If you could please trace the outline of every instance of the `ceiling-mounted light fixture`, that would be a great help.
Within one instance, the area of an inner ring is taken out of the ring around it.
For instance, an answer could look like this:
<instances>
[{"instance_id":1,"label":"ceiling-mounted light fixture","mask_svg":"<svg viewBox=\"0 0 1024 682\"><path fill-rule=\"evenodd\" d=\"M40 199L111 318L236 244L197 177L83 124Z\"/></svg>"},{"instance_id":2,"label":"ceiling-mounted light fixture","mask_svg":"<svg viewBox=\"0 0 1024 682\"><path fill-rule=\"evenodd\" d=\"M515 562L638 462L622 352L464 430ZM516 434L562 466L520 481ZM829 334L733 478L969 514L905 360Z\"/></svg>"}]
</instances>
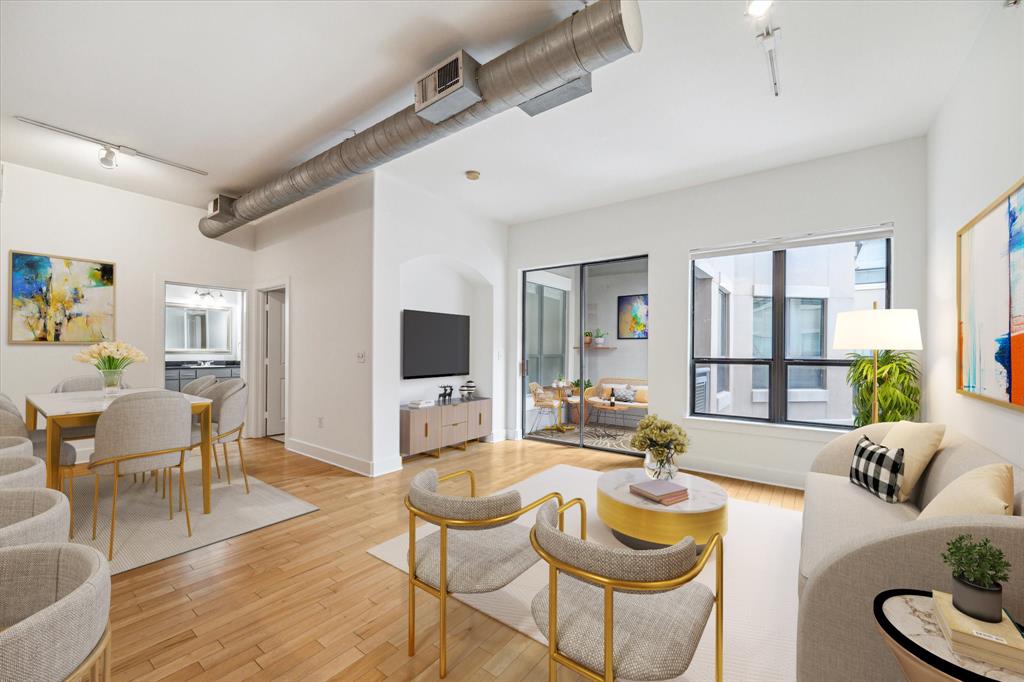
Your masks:
<instances>
[{"instance_id":1,"label":"ceiling-mounted light fixture","mask_svg":"<svg viewBox=\"0 0 1024 682\"><path fill-rule=\"evenodd\" d=\"M782 29L779 27L773 27L769 22L761 32L755 35L755 38L759 43L765 52L768 63L774 96L778 97L780 93L778 66L777 46L778 32Z\"/></svg>"},{"instance_id":2,"label":"ceiling-mounted light fixture","mask_svg":"<svg viewBox=\"0 0 1024 682\"><path fill-rule=\"evenodd\" d=\"M746 14L749 16L756 18L761 18L765 16L772 4L772 0L750 0L747 5Z\"/></svg>"},{"instance_id":3,"label":"ceiling-mounted light fixture","mask_svg":"<svg viewBox=\"0 0 1024 682\"><path fill-rule=\"evenodd\" d=\"M99 149L98 154L99 164L106 169L113 169L118 166L117 151L113 147L105 146Z\"/></svg>"},{"instance_id":4,"label":"ceiling-mounted light fixture","mask_svg":"<svg viewBox=\"0 0 1024 682\"><path fill-rule=\"evenodd\" d=\"M478 170L465 170L465 176L468 180L472 181L476 181L480 178L481 174Z\"/></svg>"},{"instance_id":5,"label":"ceiling-mounted light fixture","mask_svg":"<svg viewBox=\"0 0 1024 682\"><path fill-rule=\"evenodd\" d=\"M130 156L138 156L159 163L204 176L209 174L205 171L172 161L125 146L116 144L97 138L32 119L20 116L13 116L16 120L48 130L96 144L100 146L99 155L100 164L105 168L110 169L117 167L117 153L121 153Z\"/></svg>"}]
</instances>

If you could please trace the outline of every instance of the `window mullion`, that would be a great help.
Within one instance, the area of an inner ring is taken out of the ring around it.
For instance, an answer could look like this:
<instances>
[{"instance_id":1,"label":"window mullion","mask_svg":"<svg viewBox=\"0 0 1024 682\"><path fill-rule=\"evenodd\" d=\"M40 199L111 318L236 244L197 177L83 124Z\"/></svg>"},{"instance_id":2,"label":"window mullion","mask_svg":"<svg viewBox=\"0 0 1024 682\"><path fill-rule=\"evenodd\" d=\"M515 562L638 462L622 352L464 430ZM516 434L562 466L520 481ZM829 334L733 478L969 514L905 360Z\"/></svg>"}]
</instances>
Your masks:
<instances>
[{"instance_id":1,"label":"window mullion","mask_svg":"<svg viewBox=\"0 0 1024 682\"><path fill-rule=\"evenodd\" d=\"M769 384L769 421L779 423L786 421L786 369L785 362L786 348L785 325L786 291L786 250L773 251L772 342L772 360Z\"/></svg>"}]
</instances>

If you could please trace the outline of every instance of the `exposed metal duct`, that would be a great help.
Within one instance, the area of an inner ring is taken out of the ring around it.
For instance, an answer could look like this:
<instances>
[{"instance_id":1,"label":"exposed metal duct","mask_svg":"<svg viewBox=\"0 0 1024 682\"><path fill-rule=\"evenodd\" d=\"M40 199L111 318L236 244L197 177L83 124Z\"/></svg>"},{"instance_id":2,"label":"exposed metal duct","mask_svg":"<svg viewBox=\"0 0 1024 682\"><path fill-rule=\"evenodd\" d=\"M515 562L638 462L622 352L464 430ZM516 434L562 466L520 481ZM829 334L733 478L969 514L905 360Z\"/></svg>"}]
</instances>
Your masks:
<instances>
[{"instance_id":1,"label":"exposed metal duct","mask_svg":"<svg viewBox=\"0 0 1024 682\"><path fill-rule=\"evenodd\" d=\"M599 68L642 49L642 25L636 0L600 0L478 68L477 81L483 100L436 125L416 115L412 105L239 197L230 207L222 201L223 211L199 221L199 229L206 237L217 238L241 226L359 174L366 173L383 164L580 78Z\"/></svg>"}]
</instances>

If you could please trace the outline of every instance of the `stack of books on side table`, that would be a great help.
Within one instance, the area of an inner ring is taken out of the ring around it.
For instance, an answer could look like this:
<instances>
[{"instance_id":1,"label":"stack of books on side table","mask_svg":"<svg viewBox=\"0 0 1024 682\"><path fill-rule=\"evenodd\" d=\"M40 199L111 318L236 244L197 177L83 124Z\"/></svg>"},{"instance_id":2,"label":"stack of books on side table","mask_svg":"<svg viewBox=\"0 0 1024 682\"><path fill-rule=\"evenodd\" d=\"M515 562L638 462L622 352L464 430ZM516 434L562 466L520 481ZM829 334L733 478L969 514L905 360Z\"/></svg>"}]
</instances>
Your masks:
<instances>
[{"instance_id":1,"label":"stack of books on side table","mask_svg":"<svg viewBox=\"0 0 1024 682\"><path fill-rule=\"evenodd\" d=\"M1024 637L1004 610L1001 623L990 623L974 619L956 609L953 605L951 594L933 590L936 619L953 653L960 657L966 657L994 665L1024 675Z\"/></svg>"},{"instance_id":2,"label":"stack of books on side table","mask_svg":"<svg viewBox=\"0 0 1024 682\"><path fill-rule=\"evenodd\" d=\"M652 480L630 485L630 492L635 495L668 506L688 499L688 488L668 480Z\"/></svg>"},{"instance_id":3,"label":"stack of books on side table","mask_svg":"<svg viewBox=\"0 0 1024 682\"><path fill-rule=\"evenodd\" d=\"M435 401L431 399L426 400L413 400L408 403L409 407L414 409L428 407L435 405Z\"/></svg>"}]
</instances>

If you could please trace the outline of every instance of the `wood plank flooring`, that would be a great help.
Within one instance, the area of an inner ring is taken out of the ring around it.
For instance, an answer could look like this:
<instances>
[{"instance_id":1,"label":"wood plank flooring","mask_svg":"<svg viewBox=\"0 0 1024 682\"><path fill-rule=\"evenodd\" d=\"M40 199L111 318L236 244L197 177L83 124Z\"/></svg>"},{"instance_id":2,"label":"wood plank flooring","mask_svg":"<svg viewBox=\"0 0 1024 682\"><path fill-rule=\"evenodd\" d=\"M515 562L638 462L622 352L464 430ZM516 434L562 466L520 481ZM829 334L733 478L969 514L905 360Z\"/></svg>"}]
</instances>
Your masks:
<instances>
[{"instance_id":1,"label":"wood plank flooring","mask_svg":"<svg viewBox=\"0 0 1024 682\"><path fill-rule=\"evenodd\" d=\"M191 682L242 680L437 680L437 600L418 593L417 634L418 652L412 659L406 655L406 575L365 553L368 548L407 530L408 516L402 503L410 478L425 468L436 467L443 473L470 467L477 475L479 494L487 494L559 463L604 470L638 465L636 458L532 441L471 445L467 451L445 450L440 460L422 457L409 461L402 472L375 479L365 478L286 451L276 440L246 440L248 473L320 507L320 511L114 576L111 611L115 680L187 680ZM546 680L546 647L453 599L449 608L449 680L497 681ZM724 487L731 497L797 510L802 509L803 492L707 475ZM583 679L562 669L565 680Z\"/></svg>"}]
</instances>

